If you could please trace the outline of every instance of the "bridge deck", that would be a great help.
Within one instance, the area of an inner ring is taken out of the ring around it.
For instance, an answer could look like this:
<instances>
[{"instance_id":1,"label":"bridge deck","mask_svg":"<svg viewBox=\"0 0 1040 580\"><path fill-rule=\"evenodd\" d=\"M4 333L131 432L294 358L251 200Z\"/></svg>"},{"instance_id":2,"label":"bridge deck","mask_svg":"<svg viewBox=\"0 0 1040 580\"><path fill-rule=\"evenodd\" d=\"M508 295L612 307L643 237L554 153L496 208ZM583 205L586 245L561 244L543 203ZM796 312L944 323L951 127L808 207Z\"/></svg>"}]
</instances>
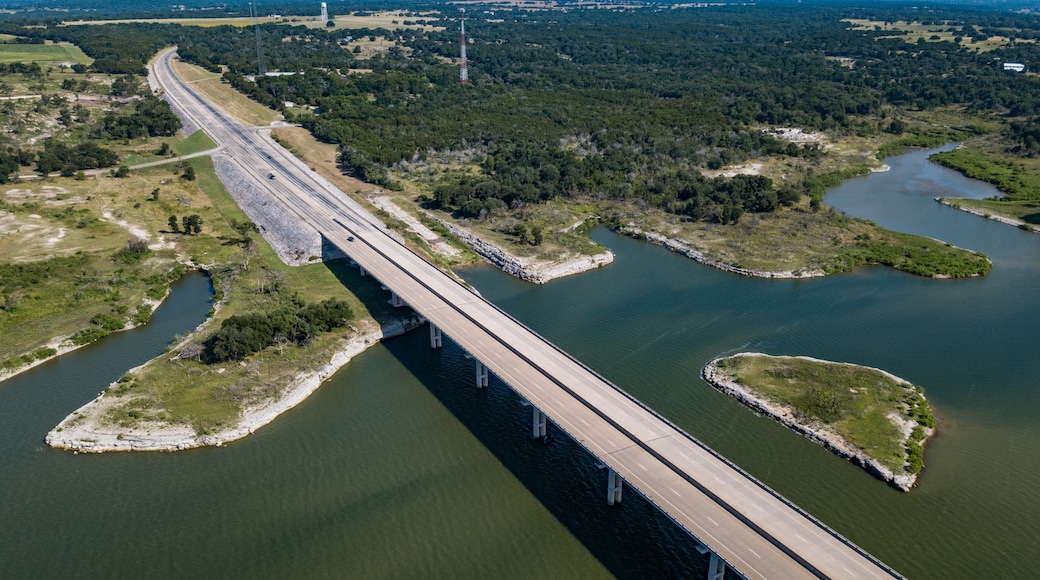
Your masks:
<instances>
[{"instance_id":1,"label":"bridge deck","mask_svg":"<svg viewBox=\"0 0 1040 580\"><path fill-rule=\"evenodd\" d=\"M541 337L399 243L371 216L274 143L242 126L180 82L172 72L169 51L158 60L154 70L168 96L199 124L258 183L267 188L290 211L306 220L363 267L550 418L562 430L623 477L626 482L747 578L795 578L804 577L861 578L899 577L894 571L851 544ZM276 169L286 179L266 179L270 169Z\"/></svg>"}]
</instances>

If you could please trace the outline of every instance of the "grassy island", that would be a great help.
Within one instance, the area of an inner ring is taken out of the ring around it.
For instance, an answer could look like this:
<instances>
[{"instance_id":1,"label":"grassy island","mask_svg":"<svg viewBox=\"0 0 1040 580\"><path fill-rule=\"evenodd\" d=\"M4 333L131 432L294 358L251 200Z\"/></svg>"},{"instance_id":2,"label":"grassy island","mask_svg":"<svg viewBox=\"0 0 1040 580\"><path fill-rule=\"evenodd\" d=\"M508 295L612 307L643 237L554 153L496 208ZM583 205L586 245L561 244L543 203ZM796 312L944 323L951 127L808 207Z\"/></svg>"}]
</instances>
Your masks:
<instances>
[{"instance_id":1,"label":"grassy island","mask_svg":"<svg viewBox=\"0 0 1040 580\"><path fill-rule=\"evenodd\" d=\"M704 376L709 383L751 407L765 413L841 455L858 463L876 475L905 491L912 487L923 467L923 443L934 433L936 422L921 388L881 370L852 364L828 362L806 357L777 357L754 353L743 353L713 360L705 367Z\"/></svg>"}]
</instances>

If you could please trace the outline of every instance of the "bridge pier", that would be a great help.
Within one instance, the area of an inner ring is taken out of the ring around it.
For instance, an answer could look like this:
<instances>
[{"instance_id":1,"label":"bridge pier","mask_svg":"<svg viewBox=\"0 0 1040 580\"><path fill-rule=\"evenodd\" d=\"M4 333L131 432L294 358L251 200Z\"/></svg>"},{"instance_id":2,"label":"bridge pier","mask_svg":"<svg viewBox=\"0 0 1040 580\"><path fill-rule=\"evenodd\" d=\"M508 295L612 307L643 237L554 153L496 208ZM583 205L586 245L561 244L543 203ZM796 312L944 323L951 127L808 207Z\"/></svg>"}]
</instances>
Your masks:
<instances>
[{"instance_id":1,"label":"bridge pier","mask_svg":"<svg viewBox=\"0 0 1040 580\"><path fill-rule=\"evenodd\" d=\"M531 404L532 412L532 439L538 439L546 437L546 415L535 406Z\"/></svg>"},{"instance_id":2,"label":"bridge pier","mask_svg":"<svg viewBox=\"0 0 1040 580\"><path fill-rule=\"evenodd\" d=\"M396 308L404 306L406 304L403 300L399 295L392 291L391 292L391 299L387 302L392 306Z\"/></svg>"},{"instance_id":3,"label":"bridge pier","mask_svg":"<svg viewBox=\"0 0 1040 580\"><path fill-rule=\"evenodd\" d=\"M476 367L475 378L476 388L479 389L489 387L489 374L487 366L483 364L480 360L475 358Z\"/></svg>"},{"instance_id":4,"label":"bridge pier","mask_svg":"<svg viewBox=\"0 0 1040 580\"><path fill-rule=\"evenodd\" d=\"M358 263L360 275L361 277L365 277L368 273L364 267L359 264Z\"/></svg>"},{"instance_id":5,"label":"bridge pier","mask_svg":"<svg viewBox=\"0 0 1040 580\"><path fill-rule=\"evenodd\" d=\"M436 326L431 322L428 322L430 334L430 338L431 348L435 349L442 347L442 332L440 328Z\"/></svg>"},{"instance_id":6,"label":"bridge pier","mask_svg":"<svg viewBox=\"0 0 1040 580\"><path fill-rule=\"evenodd\" d=\"M725 561L721 558L716 553L706 546L700 545L697 549L699 553L704 554L710 552L709 568L708 569L707 580L724 580L726 568Z\"/></svg>"},{"instance_id":7,"label":"bridge pier","mask_svg":"<svg viewBox=\"0 0 1040 580\"><path fill-rule=\"evenodd\" d=\"M621 502L622 496L623 479L618 475L616 471L607 466L608 472L607 499L607 505L614 505Z\"/></svg>"}]
</instances>

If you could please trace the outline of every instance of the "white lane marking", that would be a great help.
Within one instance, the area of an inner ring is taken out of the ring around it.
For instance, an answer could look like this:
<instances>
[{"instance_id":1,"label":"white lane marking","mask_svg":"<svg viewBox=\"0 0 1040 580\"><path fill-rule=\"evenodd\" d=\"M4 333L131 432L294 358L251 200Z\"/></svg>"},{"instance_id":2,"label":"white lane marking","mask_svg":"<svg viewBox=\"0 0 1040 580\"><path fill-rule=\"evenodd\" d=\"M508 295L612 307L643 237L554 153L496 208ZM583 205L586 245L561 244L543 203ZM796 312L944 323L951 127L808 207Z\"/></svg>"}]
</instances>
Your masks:
<instances>
[{"instance_id":1,"label":"white lane marking","mask_svg":"<svg viewBox=\"0 0 1040 580\"><path fill-rule=\"evenodd\" d=\"M644 471L648 471L646 467L640 463L637 462L637 465Z\"/></svg>"},{"instance_id":2,"label":"white lane marking","mask_svg":"<svg viewBox=\"0 0 1040 580\"><path fill-rule=\"evenodd\" d=\"M680 497L682 497L680 493L673 488L669 488L674 494Z\"/></svg>"},{"instance_id":3,"label":"white lane marking","mask_svg":"<svg viewBox=\"0 0 1040 580\"><path fill-rule=\"evenodd\" d=\"M845 567L843 566L841 566L843 570L849 574L854 577L856 577L856 575L851 571Z\"/></svg>"},{"instance_id":4,"label":"white lane marking","mask_svg":"<svg viewBox=\"0 0 1040 580\"><path fill-rule=\"evenodd\" d=\"M707 516L706 517L710 522L716 526L720 525L712 518Z\"/></svg>"},{"instance_id":5,"label":"white lane marking","mask_svg":"<svg viewBox=\"0 0 1040 580\"><path fill-rule=\"evenodd\" d=\"M578 419L586 426L590 425L583 419Z\"/></svg>"},{"instance_id":6,"label":"white lane marking","mask_svg":"<svg viewBox=\"0 0 1040 580\"><path fill-rule=\"evenodd\" d=\"M749 548L747 548L748 551L757 557L761 559L761 556L753 550Z\"/></svg>"}]
</instances>

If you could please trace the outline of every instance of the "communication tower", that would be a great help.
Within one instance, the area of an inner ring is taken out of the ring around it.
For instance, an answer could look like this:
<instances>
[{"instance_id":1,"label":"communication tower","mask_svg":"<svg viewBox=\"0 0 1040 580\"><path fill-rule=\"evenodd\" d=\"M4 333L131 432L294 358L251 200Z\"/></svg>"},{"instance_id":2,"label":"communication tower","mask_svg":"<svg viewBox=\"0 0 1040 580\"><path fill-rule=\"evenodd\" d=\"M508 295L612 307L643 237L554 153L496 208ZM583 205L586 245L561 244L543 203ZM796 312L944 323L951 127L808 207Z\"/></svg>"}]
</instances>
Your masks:
<instances>
[{"instance_id":1,"label":"communication tower","mask_svg":"<svg viewBox=\"0 0 1040 580\"><path fill-rule=\"evenodd\" d=\"M262 55L262 50L261 37L257 13L258 11L254 3L250 2L250 14L252 18L255 30L258 76L263 76L266 72L263 62Z\"/></svg>"},{"instance_id":2,"label":"communication tower","mask_svg":"<svg viewBox=\"0 0 1040 580\"><path fill-rule=\"evenodd\" d=\"M461 31L460 54L460 82L464 84L468 83L468 71L466 49L465 24L465 8L460 8Z\"/></svg>"},{"instance_id":3,"label":"communication tower","mask_svg":"<svg viewBox=\"0 0 1040 580\"><path fill-rule=\"evenodd\" d=\"M326 2L321 2L321 23L327 23L329 19Z\"/></svg>"}]
</instances>

